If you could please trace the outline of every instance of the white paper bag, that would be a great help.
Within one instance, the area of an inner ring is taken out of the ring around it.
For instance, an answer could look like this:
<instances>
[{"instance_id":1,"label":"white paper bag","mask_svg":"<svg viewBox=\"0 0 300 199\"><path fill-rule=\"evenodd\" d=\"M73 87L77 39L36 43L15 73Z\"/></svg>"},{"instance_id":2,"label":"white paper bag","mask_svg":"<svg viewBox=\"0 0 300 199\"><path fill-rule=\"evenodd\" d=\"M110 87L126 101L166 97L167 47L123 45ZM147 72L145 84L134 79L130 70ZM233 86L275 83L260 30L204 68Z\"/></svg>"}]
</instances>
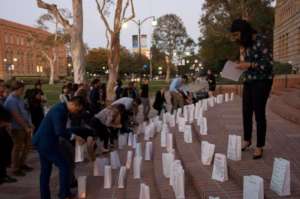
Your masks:
<instances>
[{"instance_id":1,"label":"white paper bag","mask_svg":"<svg viewBox=\"0 0 300 199\"><path fill-rule=\"evenodd\" d=\"M134 148L135 150L138 140L137 134L133 134L133 139L132 148Z\"/></svg>"},{"instance_id":2,"label":"white paper bag","mask_svg":"<svg viewBox=\"0 0 300 199\"><path fill-rule=\"evenodd\" d=\"M172 133L168 133L167 136L167 151L169 152L173 151L173 134Z\"/></svg>"},{"instance_id":3,"label":"white paper bag","mask_svg":"<svg viewBox=\"0 0 300 199\"><path fill-rule=\"evenodd\" d=\"M179 119L177 118L182 117L182 108L178 108L176 111L176 115L174 112L174 114L176 117L176 122L178 125Z\"/></svg>"},{"instance_id":4,"label":"white paper bag","mask_svg":"<svg viewBox=\"0 0 300 199\"><path fill-rule=\"evenodd\" d=\"M220 197L217 197L209 196L209 199L220 199Z\"/></svg>"},{"instance_id":5,"label":"white paper bag","mask_svg":"<svg viewBox=\"0 0 300 199\"><path fill-rule=\"evenodd\" d=\"M229 135L228 140L227 154L227 158L234 161L240 161L241 159L241 136L233 135Z\"/></svg>"},{"instance_id":6,"label":"white paper bag","mask_svg":"<svg viewBox=\"0 0 300 199\"><path fill-rule=\"evenodd\" d=\"M77 178L78 188L78 198L81 199L85 199L86 197L86 191L87 177L85 176L80 176Z\"/></svg>"},{"instance_id":7,"label":"white paper bag","mask_svg":"<svg viewBox=\"0 0 300 199\"><path fill-rule=\"evenodd\" d=\"M188 106L188 121L190 124L193 123L194 119L194 112L195 108L194 104L192 104Z\"/></svg>"},{"instance_id":8,"label":"white paper bag","mask_svg":"<svg viewBox=\"0 0 300 199\"><path fill-rule=\"evenodd\" d=\"M233 101L234 99L234 93L232 92L230 96L230 101Z\"/></svg>"},{"instance_id":9,"label":"white paper bag","mask_svg":"<svg viewBox=\"0 0 300 199\"><path fill-rule=\"evenodd\" d=\"M170 115L169 118L169 123L170 127L173 127L171 128L175 127L176 123L175 122L175 115Z\"/></svg>"},{"instance_id":10,"label":"white paper bag","mask_svg":"<svg viewBox=\"0 0 300 199\"><path fill-rule=\"evenodd\" d=\"M107 165L108 166L105 166L104 183L104 189L110 189L112 184L112 170L111 166Z\"/></svg>"},{"instance_id":11,"label":"white paper bag","mask_svg":"<svg viewBox=\"0 0 300 199\"><path fill-rule=\"evenodd\" d=\"M116 169L120 168L121 164L118 152L117 151L113 151L111 152L110 153L110 162L112 169Z\"/></svg>"},{"instance_id":12,"label":"white paper bag","mask_svg":"<svg viewBox=\"0 0 300 199\"><path fill-rule=\"evenodd\" d=\"M210 107L214 107L215 101L214 97L210 97L208 100L208 103Z\"/></svg>"},{"instance_id":13,"label":"white paper bag","mask_svg":"<svg viewBox=\"0 0 300 199\"><path fill-rule=\"evenodd\" d=\"M152 158L152 149L153 151L152 146L152 142L146 142L145 149L145 159L146 161L150 161Z\"/></svg>"},{"instance_id":14,"label":"white paper bag","mask_svg":"<svg viewBox=\"0 0 300 199\"><path fill-rule=\"evenodd\" d=\"M126 167L128 169L132 168L131 167L133 155L133 151L127 151Z\"/></svg>"},{"instance_id":15,"label":"white paper bag","mask_svg":"<svg viewBox=\"0 0 300 199\"><path fill-rule=\"evenodd\" d=\"M165 125L164 125L162 130L161 133L161 140L160 138L161 142L161 147L166 147L167 145L167 133L170 132L165 129Z\"/></svg>"},{"instance_id":16,"label":"white paper bag","mask_svg":"<svg viewBox=\"0 0 300 199\"><path fill-rule=\"evenodd\" d=\"M75 163L83 162L84 160L84 156L86 148L86 144L80 145L77 141L75 144Z\"/></svg>"},{"instance_id":17,"label":"white paper bag","mask_svg":"<svg viewBox=\"0 0 300 199\"><path fill-rule=\"evenodd\" d=\"M133 173L133 178L136 179L140 179L141 177L141 171L142 157L140 156L135 156L134 158Z\"/></svg>"},{"instance_id":18,"label":"white paper bag","mask_svg":"<svg viewBox=\"0 0 300 199\"><path fill-rule=\"evenodd\" d=\"M260 178L262 177L251 175L253 176L244 176L243 191L243 199L264 199L264 189L263 178Z\"/></svg>"},{"instance_id":19,"label":"white paper bag","mask_svg":"<svg viewBox=\"0 0 300 199\"><path fill-rule=\"evenodd\" d=\"M128 136L128 146L132 146L133 144L133 133L129 133Z\"/></svg>"},{"instance_id":20,"label":"white paper bag","mask_svg":"<svg viewBox=\"0 0 300 199\"><path fill-rule=\"evenodd\" d=\"M181 162L180 160L174 160L171 164L170 174L169 181L170 186L172 186L172 187L176 184L175 181L176 172L178 169L178 168L182 167Z\"/></svg>"},{"instance_id":21,"label":"white paper bag","mask_svg":"<svg viewBox=\"0 0 300 199\"><path fill-rule=\"evenodd\" d=\"M229 102L229 94L227 93L225 93L225 102Z\"/></svg>"},{"instance_id":22,"label":"white paper bag","mask_svg":"<svg viewBox=\"0 0 300 199\"><path fill-rule=\"evenodd\" d=\"M290 184L291 184L290 169L290 162L287 160L280 158L275 158L274 160L272 176L270 188L276 193L280 196L287 196L291 195Z\"/></svg>"},{"instance_id":23,"label":"white paper bag","mask_svg":"<svg viewBox=\"0 0 300 199\"><path fill-rule=\"evenodd\" d=\"M188 110L188 106L186 106L188 105L184 106L183 113L183 117L185 122L188 122L188 117L189 115Z\"/></svg>"},{"instance_id":24,"label":"white paper bag","mask_svg":"<svg viewBox=\"0 0 300 199\"><path fill-rule=\"evenodd\" d=\"M94 176L104 176L104 169L106 165L109 165L109 159L107 158L96 158L95 162L94 163L94 170L93 172Z\"/></svg>"},{"instance_id":25,"label":"white paper bag","mask_svg":"<svg viewBox=\"0 0 300 199\"><path fill-rule=\"evenodd\" d=\"M184 178L184 171L180 162L181 161L173 161L172 165L171 163L170 176L170 184L172 187L175 194L175 198L178 199L186 198L185 197L185 190L184 183L185 185Z\"/></svg>"},{"instance_id":26,"label":"white paper bag","mask_svg":"<svg viewBox=\"0 0 300 199\"><path fill-rule=\"evenodd\" d=\"M184 136L184 141L187 143L192 143L192 130L191 125L185 125Z\"/></svg>"},{"instance_id":27,"label":"white paper bag","mask_svg":"<svg viewBox=\"0 0 300 199\"><path fill-rule=\"evenodd\" d=\"M201 144L201 160L202 164L207 166L211 165L211 164L213 157L215 149L215 145L214 144L210 144L210 143L206 141L202 141Z\"/></svg>"},{"instance_id":28,"label":"white paper bag","mask_svg":"<svg viewBox=\"0 0 300 199\"><path fill-rule=\"evenodd\" d=\"M185 126L186 122L184 118L183 117L179 117L178 120L178 131L183 133L184 131Z\"/></svg>"},{"instance_id":29,"label":"white paper bag","mask_svg":"<svg viewBox=\"0 0 300 199\"><path fill-rule=\"evenodd\" d=\"M135 156L143 157L142 156L142 150L141 146L142 148L141 143L137 143L136 145L135 152Z\"/></svg>"},{"instance_id":30,"label":"white paper bag","mask_svg":"<svg viewBox=\"0 0 300 199\"><path fill-rule=\"evenodd\" d=\"M216 153L214 159L213 171L212 175L212 179L220 182L224 182L228 180L228 172L226 156L224 154Z\"/></svg>"},{"instance_id":31,"label":"white paper bag","mask_svg":"<svg viewBox=\"0 0 300 199\"><path fill-rule=\"evenodd\" d=\"M163 173L166 178L169 178L170 176L170 169L173 162L175 158L173 153L162 153L162 161L163 169Z\"/></svg>"},{"instance_id":32,"label":"white paper bag","mask_svg":"<svg viewBox=\"0 0 300 199\"><path fill-rule=\"evenodd\" d=\"M125 188L125 184L126 172L126 167L124 166L123 165L120 169L119 173L118 182L118 188L121 189Z\"/></svg>"},{"instance_id":33,"label":"white paper bag","mask_svg":"<svg viewBox=\"0 0 300 199\"><path fill-rule=\"evenodd\" d=\"M155 121L154 125L155 123L155 132L158 132L156 133L161 132L162 128L163 122L159 120Z\"/></svg>"},{"instance_id":34,"label":"white paper bag","mask_svg":"<svg viewBox=\"0 0 300 199\"><path fill-rule=\"evenodd\" d=\"M209 110L208 109L208 100L207 99L203 99L202 102L202 109L205 111Z\"/></svg>"},{"instance_id":35,"label":"white paper bag","mask_svg":"<svg viewBox=\"0 0 300 199\"><path fill-rule=\"evenodd\" d=\"M150 199L150 190L149 186L145 185L147 184L141 183L140 188L139 199Z\"/></svg>"},{"instance_id":36,"label":"white paper bag","mask_svg":"<svg viewBox=\"0 0 300 199\"><path fill-rule=\"evenodd\" d=\"M197 122L200 127L200 135L207 135L207 130L208 132L207 125L207 118L205 117L200 117Z\"/></svg>"},{"instance_id":37,"label":"white paper bag","mask_svg":"<svg viewBox=\"0 0 300 199\"><path fill-rule=\"evenodd\" d=\"M146 126L144 136L144 141L149 141L151 136L151 127L150 126Z\"/></svg>"},{"instance_id":38,"label":"white paper bag","mask_svg":"<svg viewBox=\"0 0 300 199\"><path fill-rule=\"evenodd\" d=\"M119 134L118 139L118 147L119 149L123 149L126 144L127 144L128 134Z\"/></svg>"}]
</instances>

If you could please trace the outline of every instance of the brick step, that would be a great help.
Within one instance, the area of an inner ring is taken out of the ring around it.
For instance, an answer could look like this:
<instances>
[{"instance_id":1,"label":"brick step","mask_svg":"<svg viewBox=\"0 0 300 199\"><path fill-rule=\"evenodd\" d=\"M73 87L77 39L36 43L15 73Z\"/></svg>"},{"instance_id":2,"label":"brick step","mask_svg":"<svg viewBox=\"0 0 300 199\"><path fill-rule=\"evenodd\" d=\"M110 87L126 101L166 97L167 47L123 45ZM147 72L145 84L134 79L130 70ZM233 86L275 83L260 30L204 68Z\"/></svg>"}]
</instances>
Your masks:
<instances>
[{"instance_id":1,"label":"brick step","mask_svg":"<svg viewBox=\"0 0 300 199\"><path fill-rule=\"evenodd\" d=\"M173 190L169 184L169 180L165 177L163 173L162 160L162 153L167 152L165 148L164 150L160 145L160 136L158 135L153 141L154 151L153 162L154 168L155 180L156 186L160 194L160 198L163 199L175 199L174 191ZM185 175L185 191L186 199L198 199L195 188L192 186L191 181L189 177ZM178 155L175 154L176 159L179 159Z\"/></svg>"},{"instance_id":2,"label":"brick step","mask_svg":"<svg viewBox=\"0 0 300 199\"><path fill-rule=\"evenodd\" d=\"M282 157L291 161L291 172L292 180L291 184L292 196L287 198L300 198L300 184L298 178L299 176L297 166L292 166L294 164L296 164L297 155L289 151L291 150L295 150L295 145L291 143L285 135L281 133L277 135L282 130L285 128L282 123L275 122L279 125L275 127L271 123L267 135L267 142L264 153L264 157L260 160L253 160L252 155L254 151L254 147L242 153L242 161L234 161L228 160L229 177L236 182L236 183L242 190L243 184L243 177L246 175L257 175L263 177L264 181L265 198L274 198L279 199L280 197L269 189L271 180L274 157ZM241 111L238 115L234 109L238 104L227 104L227 106L220 106L206 113L208 120L208 136L198 136L198 141L204 139L212 143L216 144L216 152L227 154L227 146L228 134L237 134L242 135L242 130L236 128L237 126L241 126L242 120ZM291 146L285 147L286 143L290 143ZM231 119L233 114L236 119ZM254 132L253 137L257 136ZM277 132L280 127L281 130Z\"/></svg>"},{"instance_id":3,"label":"brick step","mask_svg":"<svg viewBox=\"0 0 300 199\"><path fill-rule=\"evenodd\" d=\"M300 89L300 84L295 84L297 85L292 86L292 88Z\"/></svg>"},{"instance_id":4,"label":"brick step","mask_svg":"<svg viewBox=\"0 0 300 199\"><path fill-rule=\"evenodd\" d=\"M270 109L275 113L282 117L284 119L294 123L298 125L300 125L300 110L294 108L290 106L281 100L280 98L276 97L271 97L270 100Z\"/></svg>"},{"instance_id":5,"label":"brick step","mask_svg":"<svg viewBox=\"0 0 300 199\"><path fill-rule=\"evenodd\" d=\"M300 109L300 92L299 94L300 90L299 92L293 92L289 94L282 96L281 99L288 105L293 108Z\"/></svg>"},{"instance_id":6,"label":"brick step","mask_svg":"<svg viewBox=\"0 0 300 199\"><path fill-rule=\"evenodd\" d=\"M178 132L177 128L173 128L172 130L174 133L175 146L182 161L184 167L187 174L191 179L193 184L197 191L198 197L202 199L206 199L210 196L218 196L221 198L239 199L242 198L242 191L232 180L222 183L216 181L211 179L212 171L212 167L203 166L201 162L201 147L199 143L193 134L193 144L186 144L183 138L183 134Z\"/></svg>"}]
</instances>

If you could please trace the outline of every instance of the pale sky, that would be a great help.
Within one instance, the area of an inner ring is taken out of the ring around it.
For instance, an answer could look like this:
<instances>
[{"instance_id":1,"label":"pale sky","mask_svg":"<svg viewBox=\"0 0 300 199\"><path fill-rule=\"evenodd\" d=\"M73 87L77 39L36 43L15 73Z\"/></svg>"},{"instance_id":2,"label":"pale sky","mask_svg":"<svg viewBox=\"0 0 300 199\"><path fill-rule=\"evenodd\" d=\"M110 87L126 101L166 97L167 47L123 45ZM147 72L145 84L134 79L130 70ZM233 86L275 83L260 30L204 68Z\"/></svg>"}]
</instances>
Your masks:
<instances>
[{"instance_id":1,"label":"pale sky","mask_svg":"<svg viewBox=\"0 0 300 199\"><path fill-rule=\"evenodd\" d=\"M202 12L202 4L204 0L134 0L136 15L136 20L145 18L152 15L158 17L165 14L174 13L181 17L187 29L188 34L197 42L199 35L198 21ZM28 25L34 26L38 17L45 12L44 10L37 8L35 0L0 0L0 17L9 20ZM104 47L106 45L105 32L104 26L97 11L95 0L83 0L84 8L84 41L91 48L100 46ZM128 28L122 30L121 40L121 44L131 49L131 34L137 34L137 26L131 22L128 24ZM46 2L53 3L57 3L60 8L67 8L71 11L71 0L45 0ZM150 43L152 30L151 21L144 23L141 33L148 34L148 43Z\"/></svg>"}]
</instances>

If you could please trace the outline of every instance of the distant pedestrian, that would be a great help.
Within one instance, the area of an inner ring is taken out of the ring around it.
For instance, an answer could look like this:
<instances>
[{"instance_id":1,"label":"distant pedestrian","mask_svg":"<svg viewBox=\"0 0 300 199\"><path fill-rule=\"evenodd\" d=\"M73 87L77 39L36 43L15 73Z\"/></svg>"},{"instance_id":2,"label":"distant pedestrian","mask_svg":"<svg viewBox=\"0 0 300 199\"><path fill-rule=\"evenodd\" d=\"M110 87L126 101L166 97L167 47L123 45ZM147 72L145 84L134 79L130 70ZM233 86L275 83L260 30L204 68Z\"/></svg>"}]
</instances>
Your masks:
<instances>
[{"instance_id":1,"label":"distant pedestrian","mask_svg":"<svg viewBox=\"0 0 300 199\"><path fill-rule=\"evenodd\" d=\"M160 89L162 90L157 91L155 97L154 103L153 104L153 108L158 111L158 116L160 116L162 111L165 110L166 110L165 105L166 100L165 97L165 89Z\"/></svg>"},{"instance_id":2,"label":"distant pedestrian","mask_svg":"<svg viewBox=\"0 0 300 199\"><path fill-rule=\"evenodd\" d=\"M117 84L115 88L115 92L116 98L115 99L117 100L121 98L121 96L122 98L124 94L124 90L122 86L123 86L123 84L121 80L119 79L117 82Z\"/></svg>"},{"instance_id":3,"label":"distant pedestrian","mask_svg":"<svg viewBox=\"0 0 300 199\"><path fill-rule=\"evenodd\" d=\"M148 116L150 111L150 107L149 92L149 81L148 79L144 79L141 85L141 92L140 97L143 107L143 111L144 121L148 120Z\"/></svg>"},{"instance_id":4,"label":"distant pedestrian","mask_svg":"<svg viewBox=\"0 0 300 199\"><path fill-rule=\"evenodd\" d=\"M101 110L100 97L100 86L101 84L100 79L94 79L91 86L92 86L90 94L90 104L92 113L97 113Z\"/></svg>"},{"instance_id":5,"label":"distant pedestrian","mask_svg":"<svg viewBox=\"0 0 300 199\"><path fill-rule=\"evenodd\" d=\"M22 97L24 93L24 89L25 85L20 81L12 82L11 87L12 93L9 95L4 104L5 108L9 111L12 116L12 126L11 135L14 143L12 155L12 166L13 174L17 176L24 176L26 171L27 173L33 169L27 165L26 166L26 161L30 146L31 135L33 132L33 126L31 122L31 118L28 110L26 109L24 101Z\"/></svg>"},{"instance_id":6,"label":"distant pedestrian","mask_svg":"<svg viewBox=\"0 0 300 199\"><path fill-rule=\"evenodd\" d=\"M208 69L207 73L207 77L206 79L208 83L209 87L209 93L208 91L209 97L213 97L214 95L214 93L216 89L216 81L215 76L211 70L212 69Z\"/></svg>"}]
</instances>

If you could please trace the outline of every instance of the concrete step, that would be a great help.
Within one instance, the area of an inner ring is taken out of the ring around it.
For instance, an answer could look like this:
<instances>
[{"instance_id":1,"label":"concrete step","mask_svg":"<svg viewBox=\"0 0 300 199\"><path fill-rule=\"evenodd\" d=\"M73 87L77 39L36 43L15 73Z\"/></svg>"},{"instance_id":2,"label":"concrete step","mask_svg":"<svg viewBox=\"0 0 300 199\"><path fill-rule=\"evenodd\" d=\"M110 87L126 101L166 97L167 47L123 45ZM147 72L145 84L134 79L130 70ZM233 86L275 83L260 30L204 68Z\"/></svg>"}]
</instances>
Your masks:
<instances>
[{"instance_id":1,"label":"concrete step","mask_svg":"<svg viewBox=\"0 0 300 199\"><path fill-rule=\"evenodd\" d=\"M295 107L292 106L296 105L297 107L299 102L293 102L293 98L289 103L290 104L285 103L282 99L283 98L275 97L271 97L270 100L269 105L270 103L270 109L275 113L282 117L284 119L294 123L300 125L300 110ZM281 96L284 97L286 96ZM294 104L295 103L297 104Z\"/></svg>"},{"instance_id":2,"label":"concrete step","mask_svg":"<svg viewBox=\"0 0 300 199\"><path fill-rule=\"evenodd\" d=\"M300 109L300 91L298 88L297 91L295 91L286 95L282 96L281 97L281 98L284 102L285 103L291 107L293 108Z\"/></svg>"},{"instance_id":3,"label":"concrete step","mask_svg":"<svg viewBox=\"0 0 300 199\"><path fill-rule=\"evenodd\" d=\"M173 128L175 144L177 150L184 167L187 174L191 179L193 184L197 191L198 197L202 199L206 199L210 196L218 196L221 198L239 199L242 198L242 191L232 180L222 183L216 181L211 179L212 171L212 167L203 166L201 162L201 148L200 144L193 134L193 143L189 144L185 143L183 138L183 134L178 132L177 128Z\"/></svg>"}]
</instances>

